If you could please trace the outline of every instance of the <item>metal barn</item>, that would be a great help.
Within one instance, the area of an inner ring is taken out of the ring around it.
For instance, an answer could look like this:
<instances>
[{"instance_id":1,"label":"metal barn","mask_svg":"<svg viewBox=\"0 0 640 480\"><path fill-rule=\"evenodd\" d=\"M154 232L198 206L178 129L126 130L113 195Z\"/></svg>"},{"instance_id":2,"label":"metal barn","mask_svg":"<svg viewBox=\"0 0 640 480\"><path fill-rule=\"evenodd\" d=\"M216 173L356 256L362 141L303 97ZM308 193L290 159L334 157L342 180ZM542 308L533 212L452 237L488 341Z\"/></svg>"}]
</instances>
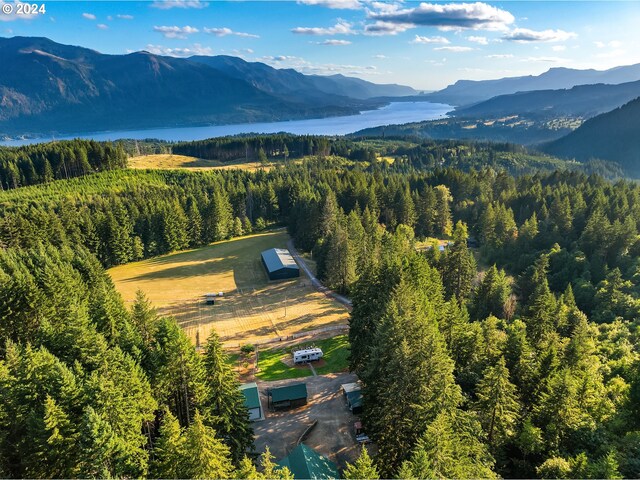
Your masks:
<instances>
[{"instance_id":1,"label":"metal barn","mask_svg":"<svg viewBox=\"0 0 640 480\"><path fill-rule=\"evenodd\" d=\"M273 248L262 252L261 255L263 264L270 280L281 280L285 279L296 278L300 276L299 268L295 261L288 250L284 249Z\"/></svg>"},{"instance_id":2,"label":"metal barn","mask_svg":"<svg viewBox=\"0 0 640 480\"><path fill-rule=\"evenodd\" d=\"M244 384L239 387L243 394L245 399L245 405L249 412L249 420L253 421L264 420L264 416L258 388L256 382Z\"/></svg>"}]
</instances>

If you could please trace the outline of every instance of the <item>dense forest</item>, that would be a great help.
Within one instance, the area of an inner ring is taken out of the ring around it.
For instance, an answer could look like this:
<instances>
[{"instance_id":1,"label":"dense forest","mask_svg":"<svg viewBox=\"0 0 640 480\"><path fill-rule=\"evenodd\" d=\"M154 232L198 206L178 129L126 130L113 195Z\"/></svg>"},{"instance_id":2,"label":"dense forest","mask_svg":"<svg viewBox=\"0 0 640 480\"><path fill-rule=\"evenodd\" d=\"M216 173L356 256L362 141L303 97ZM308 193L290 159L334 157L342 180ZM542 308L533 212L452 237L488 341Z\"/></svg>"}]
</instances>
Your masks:
<instances>
[{"instance_id":1,"label":"dense forest","mask_svg":"<svg viewBox=\"0 0 640 480\"><path fill-rule=\"evenodd\" d=\"M18 147L0 147L0 190L46 183L59 179L68 179L102 171L126 168L128 156L160 154L175 154L225 162L259 161L264 163L317 156L336 156L366 165L381 163L380 158L392 158L396 164L394 169L452 167L467 170L474 168L490 167L519 174L540 170L568 169L600 174L608 178L623 177L623 171L616 164L594 161L577 162L561 160L550 156L528 152L524 147L509 143L465 142L446 140L435 141L409 137L387 138L352 138L283 134L268 135L242 135L176 143L150 139L142 141L127 139L113 143L82 140L69 140Z\"/></svg>"},{"instance_id":2,"label":"dense forest","mask_svg":"<svg viewBox=\"0 0 640 480\"><path fill-rule=\"evenodd\" d=\"M298 248L312 252L324 283L352 297L350 367L364 383L364 422L379 451L372 460L365 454L344 472L345 478L497 478L636 478L640 476L640 358L638 350L638 323L640 319L640 185L569 170L514 174L503 170L431 164L437 153L463 159L472 145L448 143L417 144L401 161L377 162L374 155L355 161L355 148L340 157L320 155L254 172L238 170L200 172L115 170L0 192L0 388L4 401L0 408L0 474L12 477L95 477L229 478L287 478L290 472L274 469L269 453L262 458L260 475L246 454L253 439L233 377L215 335L200 357L171 318L159 318L141 294L129 312L102 268L251 232L275 223L286 225ZM521 154L499 145L475 144L471 158ZM450 243L441 252L437 238Z\"/></svg>"}]
</instances>

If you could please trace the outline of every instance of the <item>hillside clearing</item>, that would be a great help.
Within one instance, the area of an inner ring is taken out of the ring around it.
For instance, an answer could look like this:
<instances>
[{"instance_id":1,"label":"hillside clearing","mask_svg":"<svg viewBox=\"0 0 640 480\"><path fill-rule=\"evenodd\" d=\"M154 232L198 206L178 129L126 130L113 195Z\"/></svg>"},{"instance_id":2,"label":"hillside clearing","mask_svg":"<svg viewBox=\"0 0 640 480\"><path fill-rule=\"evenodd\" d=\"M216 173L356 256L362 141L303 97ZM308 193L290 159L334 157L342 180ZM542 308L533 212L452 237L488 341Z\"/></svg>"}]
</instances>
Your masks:
<instances>
[{"instance_id":1,"label":"hillside clearing","mask_svg":"<svg viewBox=\"0 0 640 480\"><path fill-rule=\"evenodd\" d=\"M223 162L182 155L172 154L152 154L132 157L128 159L128 164L129 168L138 169L162 169L166 170L177 169L204 170L223 170L234 169L249 170L268 169L272 167L273 163L263 164L256 162L237 161L231 162Z\"/></svg>"},{"instance_id":2,"label":"hillside clearing","mask_svg":"<svg viewBox=\"0 0 640 480\"><path fill-rule=\"evenodd\" d=\"M132 302L138 289L142 290L163 315L173 315L196 346L204 344L213 327L228 347L237 347L246 343L260 343L275 338L285 337L307 330L347 324L348 311L341 305L313 289L308 278L302 273L299 279L269 283L260 259L260 251L275 247L285 248L289 237L284 230L277 230L215 243L205 247L176 253L112 268L109 272L118 290L127 302ZM205 305L203 294L223 292L224 297L218 297L215 305Z\"/></svg>"}]
</instances>

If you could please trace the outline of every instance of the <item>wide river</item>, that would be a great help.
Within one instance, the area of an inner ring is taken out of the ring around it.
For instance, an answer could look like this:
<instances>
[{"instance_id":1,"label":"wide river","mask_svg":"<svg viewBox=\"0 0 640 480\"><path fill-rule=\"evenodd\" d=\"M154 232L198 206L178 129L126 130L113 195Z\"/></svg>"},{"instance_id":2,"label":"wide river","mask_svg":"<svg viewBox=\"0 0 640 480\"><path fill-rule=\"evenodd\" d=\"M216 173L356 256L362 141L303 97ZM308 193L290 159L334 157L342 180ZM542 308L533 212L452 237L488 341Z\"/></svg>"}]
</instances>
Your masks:
<instances>
[{"instance_id":1,"label":"wide river","mask_svg":"<svg viewBox=\"0 0 640 480\"><path fill-rule=\"evenodd\" d=\"M286 132L294 134L333 135L344 135L367 128L386 125L408 123L443 118L453 108L449 105L426 102L395 102L379 109L366 111L355 115L315 119L262 123L236 124L213 126L187 127L116 131L59 136L55 140L77 138L92 139L100 141L123 139L157 139L171 141L187 141L247 133L271 133ZM53 140L50 136L46 138L19 139L0 142L3 146L17 146Z\"/></svg>"}]
</instances>

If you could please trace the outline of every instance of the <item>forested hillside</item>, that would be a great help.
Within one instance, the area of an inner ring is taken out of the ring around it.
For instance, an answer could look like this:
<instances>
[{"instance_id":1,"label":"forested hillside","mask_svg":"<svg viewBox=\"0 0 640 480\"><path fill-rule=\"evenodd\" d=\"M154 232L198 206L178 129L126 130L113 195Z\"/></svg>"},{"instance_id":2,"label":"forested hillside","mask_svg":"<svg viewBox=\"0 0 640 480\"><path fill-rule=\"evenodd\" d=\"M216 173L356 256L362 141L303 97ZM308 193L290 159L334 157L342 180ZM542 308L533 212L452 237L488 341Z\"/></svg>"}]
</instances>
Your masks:
<instances>
[{"instance_id":1,"label":"forested hillside","mask_svg":"<svg viewBox=\"0 0 640 480\"><path fill-rule=\"evenodd\" d=\"M263 171L112 171L0 192L0 312L0 390L5 400L0 407L0 471L10 477L151 476L166 478L249 478L256 470L243 456L251 441L233 379L214 336L201 359L172 320L157 317L142 297L127 311L102 268L239 235L275 222L286 225L298 248L312 252L324 283L352 297L350 365L364 383L364 423L379 452L373 460L381 477L424 478L611 478L640 476L640 359L637 340L640 317L640 187L633 182L607 180L577 171L511 173L481 166L480 159L517 154L507 148L451 143L420 144L392 163L382 162L362 144L362 161L320 156ZM430 236L452 242L442 253L433 240L420 252L415 243ZM265 477L287 476L266 461ZM470 235L481 245L474 253L466 245ZM363 478L351 467L350 478Z\"/></svg>"},{"instance_id":2,"label":"forested hillside","mask_svg":"<svg viewBox=\"0 0 640 480\"><path fill-rule=\"evenodd\" d=\"M363 167L379 162L379 157L392 158L396 167L409 166L420 169L446 166L466 169L487 166L515 173L522 173L542 169L566 168L601 174L611 178L624 175L616 165L602 162L569 162L544 155L531 153L518 145L456 141L435 141L407 138L392 139L376 138L352 138L283 134L222 137L198 141L174 143L155 140L121 140L114 143L85 140L60 141L21 147L0 147L0 190L46 183L59 179L68 179L101 171L127 167L127 156L164 153L183 155L220 162L267 161L284 161L312 156L337 156L360 163Z\"/></svg>"},{"instance_id":3,"label":"forested hillside","mask_svg":"<svg viewBox=\"0 0 640 480\"><path fill-rule=\"evenodd\" d=\"M100 171L126 167L127 157L125 150L121 144L103 143L85 140L74 140L32 145L14 148L6 147L0 147L0 190L9 189L49 182L58 179L68 179Z\"/></svg>"},{"instance_id":4,"label":"forested hillside","mask_svg":"<svg viewBox=\"0 0 640 480\"><path fill-rule=\"evenodd\" d=\"M524 92L498 96L471 106L455 109L455 116L481 118L486 119L512 115L525 115L540 118L553 118L572 117L589 118L615 109L636 98L640 95L640 81L613 85L604 84L588 85L580 85L569 89L555 90L543 90Z\"/></svg>"},{"instance_id":5,"label":"forested hillside","mask_svg":"<svg viewBox=\"0 0 640 480\"><path fill-rule=\"evenodd\" d=\"M545 151L556 155L583 160L598 158L617 162L635 177L640 176L640 138L638 134L638 124L640 120L640 97L621 107L593 118L584 123L581 127L567 135L543 147Z\"/></svg>"}]
</instances>

